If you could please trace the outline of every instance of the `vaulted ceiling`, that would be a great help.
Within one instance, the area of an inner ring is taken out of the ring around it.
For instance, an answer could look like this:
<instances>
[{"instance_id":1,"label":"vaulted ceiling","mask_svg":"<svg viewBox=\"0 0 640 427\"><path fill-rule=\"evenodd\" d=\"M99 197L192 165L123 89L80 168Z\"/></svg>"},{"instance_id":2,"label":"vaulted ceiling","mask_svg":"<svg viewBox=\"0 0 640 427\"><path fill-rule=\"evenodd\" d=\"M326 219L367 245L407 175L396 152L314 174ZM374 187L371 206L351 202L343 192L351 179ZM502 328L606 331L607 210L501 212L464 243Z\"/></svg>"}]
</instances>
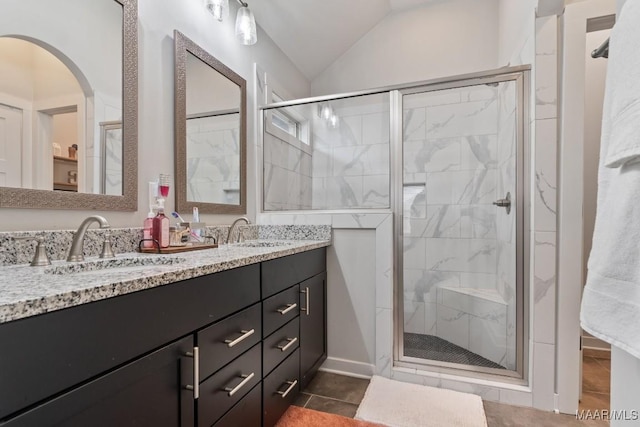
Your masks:
<instances>
[{"instance_id":1,"label":"vaulted ceiling","mask_svg":"<svg viewBox=\"0 0 640 427\"><path fill-rule=\"evenodd\" d=\"M397 11L445 0L250 0L249 5L255 15L257 23L267 33L308 79L312 80L337 59L370 30L389 14Z\"/></svg>"}]
</instances>

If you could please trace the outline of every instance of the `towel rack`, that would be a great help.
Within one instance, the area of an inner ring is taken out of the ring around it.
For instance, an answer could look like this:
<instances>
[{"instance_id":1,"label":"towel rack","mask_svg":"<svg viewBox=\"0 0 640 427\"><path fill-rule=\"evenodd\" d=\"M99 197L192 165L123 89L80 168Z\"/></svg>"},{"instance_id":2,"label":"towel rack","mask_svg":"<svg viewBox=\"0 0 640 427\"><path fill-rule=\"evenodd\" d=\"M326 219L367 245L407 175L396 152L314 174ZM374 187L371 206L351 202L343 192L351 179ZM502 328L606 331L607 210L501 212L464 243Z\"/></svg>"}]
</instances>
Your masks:
<instances>
[{"instance_id":1,"label":"towel rack","mask_svg":"<svg viewBox=\"0 0 640 427\"><path fill-rule=\"evenodd\" d=\"M600 46L591 52L591 57L594 58L599 58L601 57L608 58L609 52L609 43L610 39L608 37Z\"/></svg>"}]
</instances>

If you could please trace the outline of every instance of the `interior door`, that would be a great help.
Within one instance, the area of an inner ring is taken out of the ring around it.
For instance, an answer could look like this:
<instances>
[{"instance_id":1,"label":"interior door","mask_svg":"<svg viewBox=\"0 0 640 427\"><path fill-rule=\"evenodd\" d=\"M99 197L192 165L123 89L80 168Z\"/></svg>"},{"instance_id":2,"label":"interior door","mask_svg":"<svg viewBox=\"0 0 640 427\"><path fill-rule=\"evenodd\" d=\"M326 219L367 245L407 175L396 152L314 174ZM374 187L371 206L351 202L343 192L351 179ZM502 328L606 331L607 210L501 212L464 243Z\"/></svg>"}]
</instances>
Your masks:
<instances>
[{"instance_id":1,"label":"interior door","mask_svg":"<svg viewBox=\"0 0 640 427\"><path fill-rule=\"evenodd\" d=\"M22 130L22 110L0 104L0 186L21 188L22 184L21 172Z\"/></svg>"}]
</instances>

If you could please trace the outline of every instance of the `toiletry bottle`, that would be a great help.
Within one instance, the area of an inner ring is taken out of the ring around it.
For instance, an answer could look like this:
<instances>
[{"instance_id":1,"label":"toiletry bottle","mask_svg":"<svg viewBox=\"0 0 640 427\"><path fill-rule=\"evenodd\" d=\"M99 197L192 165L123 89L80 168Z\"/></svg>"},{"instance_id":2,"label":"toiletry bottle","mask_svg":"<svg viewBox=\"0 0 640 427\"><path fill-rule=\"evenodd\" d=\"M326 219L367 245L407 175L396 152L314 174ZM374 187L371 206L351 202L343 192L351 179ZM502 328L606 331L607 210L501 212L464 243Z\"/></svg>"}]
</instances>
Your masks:
<instances>
[{"instance_id":1,"label":"toiletry bottle","mask_svg":"<svg viewBox=\"0 0 640 427\"><path fill-rule=\"evenodd\" d=\"M169 220L164 214L164 208L158 208L158 213L153 219L153 233L154 239L158 241L161 248L165 248L169 246L170 240Z\"/></svg>"},{"instance_id":2,"label":"toiletry bottle","mask_svg":"<svg viewBox=\"0 0 640 427\"><path fill-rule=\"evenodd\" d=\"M150 239L154 238L153 228L154 218L154 214L151 208L145 220L144 219L143 228L143 238L144 240L142 244L143 248L154 248L154 243Z\"/></svg>"},{"instance_id":3,"label":"toiletry bottle","mask_svg":"<svg viewBox=\"0 0 640 427\"><path fill-rule=\"evenodd\" d=\"M198 207L193 207L193 212L192 216L193 218L193 223L198 223L200 222L199 213ZM202 232L199 225L198 225L196 229L193 229L193 233L197 240L200 241L199 237L200 238L202 234Z\"/></svg>"}]
</instances>

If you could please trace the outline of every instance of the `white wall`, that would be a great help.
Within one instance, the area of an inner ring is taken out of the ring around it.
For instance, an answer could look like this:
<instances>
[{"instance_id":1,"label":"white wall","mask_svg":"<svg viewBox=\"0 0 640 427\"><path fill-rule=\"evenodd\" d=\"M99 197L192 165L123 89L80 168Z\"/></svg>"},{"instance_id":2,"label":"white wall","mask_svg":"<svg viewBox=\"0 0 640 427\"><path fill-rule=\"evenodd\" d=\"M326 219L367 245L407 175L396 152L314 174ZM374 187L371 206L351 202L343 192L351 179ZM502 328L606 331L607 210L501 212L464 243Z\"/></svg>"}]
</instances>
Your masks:
<instances>
[{"instance_id":1,"label":"white wall","mask_svg":"<svg viewBox=\"0 0 640 427\"><path fill-rule=\"evenodd\" d=\"M263 31L258 28L258 43L250 47L239 45L234 36L234 18L220 24L206 11L201 0L138 0L139 86L139 113L138 212L102 212L113 226L141 226L147 211L147 182L156 178L159 173L173 173L174 110L173 105L174 75L173 70L174 61L173 32L176 28L247 80L248 96L248 105L253 105L253 63L257 62L266 71L287 85L287 89L295 98L309 96L310 84L291 62ZM90 212L74 211L52 211L17 209L0 209L0 218L4 219L0 230L75 229ZM252 218L255 214L255 203L256 179L254 166L256 145L256 135L254 125L255 112L248 111L248 213ZM213 224L230 222L230 216L201 215L203 221ZM168 210L173 209L173 195L166 205ZM234 16L238 6L234 1L230 17ZM28 20L30 15L25 13L24 20Z\"/></svg>"},{"instance_id":2,"label":"white wall","mask_svg":"<svg viewBox=\"0 0 640 427\"><path fill-rule=\"evenodd\" d=\"M499 45L498 66L504 66L511 62L513 53L518 50L525 41L534 31L533 24L533 12L537 4L537 0L499 0L498 10L499 18ZM518 65L512 63L509 65Z\"/></svg>"},{"instance_id":3,"label":"white wall","mask_svg":"<svg viewBox=\"0 0 640 427\"><path fill-rule=\"evenodd\" d=\"M498 56L498 0L452 0L450 1L429 3L422 7L401 11L389 15L332 64L311 83L313 95L339 93L467 73L496 68Z\"/></svg>"},{"instance_id":4,"label":"white wall","mask_svg":"<svg viewBox=\"0 0 640 427\"><path fill-rule=\"evenodd\" d=\"M591 51L600 46L609 36L611 30L603 30L586 34L585 65L585 105L584 164L583 211L584 219L583 264L584 278L587 273L587 261L592 245L592 240L595 221L597 196L597 181L602 121L602 114L604 98L607 59L603 58L595 59L591 57Z\"/></svg>"},{"instance_id":5,"label":"white wall","mask_svg":"<svg viewBox=\"0 0 640 427\"><path fill-rule=\"evenodd\" d=\"M585 60L587 19L609 15L615 12L615 0L592 0L574 3L566 7L562 19L563 23L560 103L562 110L559 115L560 139L558 154L558 202L557 295L556 362L557 368L556 389L558 396L558 409L564 413L574 413L577 408L579 395L581 352L574 343L579 341L581 331L579 322L581 297L584 283L583 260L583 211L585 107Z\"/></svg>"},{"instance_id":6,"label":"white wall","mask_svg":"<svg viewBox=\"0 0 640 427\"><path fill-rule=\"evenodd\" d=\"M342 369L347 360L353 372L354 365L362 367L375 365L375 311L376 299L375 280L376 238L374 230L342 229L335 229L333 233L333 244L327 252L327 270L328 274L327 303L328 331L328 361L326 365L334 369ZM364 373L356 370L360 374Z\"/></svg>"}]
</instances>

